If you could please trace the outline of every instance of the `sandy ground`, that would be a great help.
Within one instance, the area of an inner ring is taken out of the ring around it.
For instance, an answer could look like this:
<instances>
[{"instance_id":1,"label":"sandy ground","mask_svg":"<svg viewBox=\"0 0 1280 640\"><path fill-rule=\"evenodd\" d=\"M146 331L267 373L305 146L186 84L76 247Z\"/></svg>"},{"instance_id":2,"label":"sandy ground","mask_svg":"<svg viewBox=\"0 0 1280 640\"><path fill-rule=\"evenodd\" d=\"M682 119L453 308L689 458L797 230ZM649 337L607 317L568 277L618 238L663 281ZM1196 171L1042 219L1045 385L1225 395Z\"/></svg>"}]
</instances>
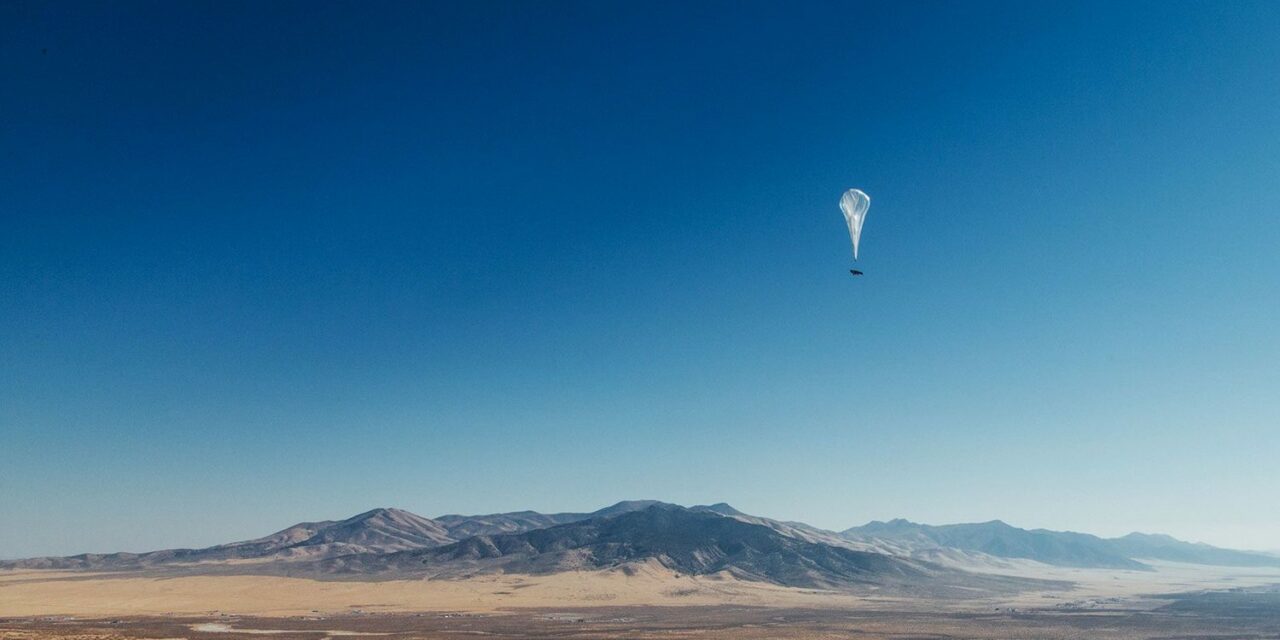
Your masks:
<instances>
[{"instance_id":1,"label":"sandy ground","mask_svg":"<svg viewBox=\"0 0 1280 640\"><path fill-rule=\"evenodd\" d=\"M365 582L316 580L262 576L192 576L159 578L71 572L28 571L0 572L0 617L53 616L206 615L224 613L269 617L360 612L490 611L519 608L727 605L825 608L912 607L912 601L787 588L736 580L727 576L679 577L652 563L629 575L619 571L571 572L548 576L494 576L462 580ZM1074 582L1078 587L1072 591L1032 592L998 600L974 600L948 606L990 611L999 608L1067 608L1100 609L1138 606L1146 595L1280 583L1280 570L1213 568L1163 564L1154 572L1067 569L1030 564L1003 568L1002 573Z\"/></svg>"},{"instance_id":2,"label":"sandy ground","mask_svg":"<svg viewBox=\"0 0 1280 640\"><path fill-rule=\"evenodd\" d=\"M491 611L503 608L535 608L565 606L697 605L715 604L817 606L855 601L853 597L736 580L727 576L676 577L664 568L648 565L629 576L620 571L568 572L551 576L493 576L460 580L367 582L315 580L264 576L131 577L99 573L32 571L0 572L0 616L28 616L195 615L219 612L261 616L289 616L316 613L446 611Z\"/></svg>"}]
</instances>

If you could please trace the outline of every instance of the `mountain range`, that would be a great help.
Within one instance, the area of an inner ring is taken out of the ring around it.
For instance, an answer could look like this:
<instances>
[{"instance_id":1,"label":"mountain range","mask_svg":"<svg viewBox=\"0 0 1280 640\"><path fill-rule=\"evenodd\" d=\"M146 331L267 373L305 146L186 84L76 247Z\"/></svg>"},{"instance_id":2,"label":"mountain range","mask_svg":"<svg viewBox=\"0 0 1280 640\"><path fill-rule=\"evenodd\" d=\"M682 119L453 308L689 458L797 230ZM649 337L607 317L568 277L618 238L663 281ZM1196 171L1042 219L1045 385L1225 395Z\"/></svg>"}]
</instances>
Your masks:
<instances>
[{"instance_id":1,"label":"mountain range","mask_svg":"<svg viewBox=\"0 0 1280 640\"><path fill-rule=\"evenodd\" d=\"M1028 530L1015 527L998 520L988 522L934 526L898 519L887 522L876 521L840 532L841 538L874 546L888 553L918 557L931 557L950 550L977 553L998 558L1030 560L1046 564L1066 567L1146 570L1151 568L1142 560L1155 560L1217 566L1280 566L1280 558L1270 554L1222 549L1205 544L1184 542L1163 534L1132 533L1119 538L1103 538L1088 534L1040 529Z\"/></svg>"},{"instance_id":2,"label":"mountain range","mask_svg":"<svg viewBox=\"0 0 1280 640\"><path fill-rule=\"evenodd\" d=\"M277 574L334 579L460 579L487 573L545 574L584 570L634 571L640 564L655 563L676 575L721 575L791 587L849 590L873 588L882 592L1015 591L1035 581L966 570L965 562L1022 560L1067 567L1149 570L1151 560L1215 565L1280 567L1280 557L1183 542L1168 536L1136 533L1112 540L1081 533L1022 529L1000 522L932 526L900 520L872 523L838 532L746 514L724 503L687 507L651 500L624 501L593 512L545 514L529 511L472 516L452 515L428 518L398 509L374 509L343 520L300 523L264 537L199 549L173 549L142 553L87 554L0 562L0 568Z\"/></svg>"}]
</instances>

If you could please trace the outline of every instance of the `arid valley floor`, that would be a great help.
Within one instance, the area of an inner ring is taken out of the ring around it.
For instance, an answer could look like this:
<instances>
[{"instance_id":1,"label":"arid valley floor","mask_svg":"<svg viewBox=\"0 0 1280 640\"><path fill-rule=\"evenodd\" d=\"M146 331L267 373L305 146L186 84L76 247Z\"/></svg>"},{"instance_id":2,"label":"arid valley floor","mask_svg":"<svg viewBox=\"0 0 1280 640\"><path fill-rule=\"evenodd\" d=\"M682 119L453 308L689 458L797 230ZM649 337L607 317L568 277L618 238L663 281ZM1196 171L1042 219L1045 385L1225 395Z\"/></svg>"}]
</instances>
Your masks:
<instances>
[{"instance_id":1,"label":"arid valley floor","mask_svg":"<svg viewBox=\"0 0 1280 640\"><path fill-rule=\"evenodd\" d=\"M267 634L285 640L318 640L367 635L396 640L411 638L993 638L1280 638L1280 571L1273 569L1209 569L1168 564L1150 572L1056 568L1038 577L1071 582L1071 587L1027 592L1007 598L947 599L861 596L749 583L717 576L675 577L656 567L636 573L597 571L543 576L498 576L479 579L375 582L331 581L262 576L144 576L35 571L0 572L0 640L106 640L129 639L246 640Z\"/></svg>"}]
</instances>

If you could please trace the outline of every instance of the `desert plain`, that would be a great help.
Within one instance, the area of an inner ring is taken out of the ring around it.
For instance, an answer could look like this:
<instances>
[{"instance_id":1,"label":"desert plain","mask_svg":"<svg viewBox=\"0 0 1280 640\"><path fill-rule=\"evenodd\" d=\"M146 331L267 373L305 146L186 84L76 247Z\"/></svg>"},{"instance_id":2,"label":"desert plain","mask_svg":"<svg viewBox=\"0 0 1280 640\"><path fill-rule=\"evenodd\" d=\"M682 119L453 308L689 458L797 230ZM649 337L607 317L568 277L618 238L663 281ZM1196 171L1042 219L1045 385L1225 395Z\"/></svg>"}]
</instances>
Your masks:
<instances>
[{"instance_id":1,"label":"desert plain","mask_svg":"<svg viewBox=\"0 0 1280 640\"><path fill-rule=\"evenodd\" d=\"M323 640L346 636L379 636L390 640L491 637L520 638L1158 638L1280 638L1280 569L1213 567L1159 563L1154 571L1059 568L1030 563L1002 567L1003 573L1018 572L1046 581L1047 588L998 597L948 598L885 596L793 588L736 579L726 575L681 576L651 562L637 569L567 572L544 576L496 575L453 580L330 580L258 575L149 575L54 571L0 571L0 640L119 640L132 639L241 640L269 634L285 640Z\"/></svg>"}]
</instances>

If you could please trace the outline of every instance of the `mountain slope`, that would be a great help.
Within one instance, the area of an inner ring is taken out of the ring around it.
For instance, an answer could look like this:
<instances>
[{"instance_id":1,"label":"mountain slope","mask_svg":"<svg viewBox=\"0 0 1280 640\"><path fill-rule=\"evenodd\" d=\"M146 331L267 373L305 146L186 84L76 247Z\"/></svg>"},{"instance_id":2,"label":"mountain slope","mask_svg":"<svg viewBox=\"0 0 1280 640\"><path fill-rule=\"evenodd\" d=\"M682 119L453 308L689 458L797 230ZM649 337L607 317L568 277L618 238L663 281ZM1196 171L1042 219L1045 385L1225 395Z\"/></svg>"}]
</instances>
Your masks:
<instances>
[{"instance_id":1,"label":"mountain slope","mask_svg":"<svg viewBox=\"0 0 1280 640\"><path fill-rule=\"evenodd\" d=\"M213 562L231 560L301 559L358 553L388 553L402 550L437 546L455 541L444 528L431 520L403 510L382 508L369 511L341 521L325 521L301 523L261 538L198 549L174 549L140 553L82 554L74 556L38 558L0 563L0 567L36 569L79 569L124 570L139 569L169 564Z\"/></svg>"},{"instance_id":2,"label":"mountain slope","mask_svg":"<svg viewBox=\"0 0 1280 640\"><path fill-rule=\"evenodd\" d=\"M726 503L719 503L712 505L700 505L688 508L692 511L701 511L715 513L747 523L765 526L781 534L809 542L818 543L864 551L881 552L844 538L838 533L817 528L807 524L798 522L785 522L747 514L736 509Z\"/></svg>"},{"instance_id":3,"label":"mountain slope","mask_svg":"<svg viewBox=\"0 0 1280 640\"><path fill-rule=\"evenodd\" d=\"M676 574L703 575L724 573L737 578L794 587L841 589L876 586L906 588L1004 590L1018 588L1023 582L991 576L977 576L915 561L803 540L760 524L749 523L717 512L657 504L643 509L513 534L481 535L442 547L389 554L348 556L323 560L315 565L321 573L404 576L413 575L447 578L486 573L546 574L569 570L625 569L652 560Z\"/></svg>"},{"instance_id":4,"label":"mountain slope","mask_svg":"<svg viewBox=\"0 0 1280 640\"><path fill-rule=\"evenodd\" d=\"M379 554L441 546L474 536L523 532L578 521L624 513L663 503L651 500L622 501L591 513L542 514L531 511L475 516L448 515L437 519L429 519L401 509L387 508L374 509L343 520L300 523L264 537L199 549L172 549L140 553L82 554L73 556L34 558L0 563L0 568L93 570L136 570L161 566L234 560L293 561L361 554Z\"/></svg>"},{"instance_id":5,"label":"mountain slope","mask_svg":"<svg viewBox=\"0 0 1280 640\"><path fill-rule=\"evenodd\" d=\"M297 545L302 547L335 544L357 547L354 551L368 550L386 552L436 546L453 542L446 528L432 520L403 510L382 508L369 511L323 528Z\"/></svg>"},{"instance_id":6,"label":"mountain slope","mask_svg":"<svg viewBox=\"0 0 1280 640\"><path fill-rule=\"evenodd\" d=\"M655 500L628 500L588 513L562 513L546 514L528 511L470 516L446 515L433 519L444 526L456 541L479 535L497 535L523 532L602 517L607 517L645 509L654 506L678 506ZM767 526L783 534L809 541L852 548L859 548L858 544L845 539L835 532L822 530L803 523L782 522L743 513L724 502L711 505L700 505L689 507L689 511L700 511L714 513L749 523Z\"/></svg>"},{"instance_id":7,"label":"mountain slope","mask_svg":"<svg viewBox=\"0 0 1280 640\"><path fill-rule=\"evenodd\" d=\"M458 515L446 515L433 519L444 527L456 541L478 535L497 535L509 533L517 533L600 517L605 517L643 509L654 505L665 504L654 500L630 500L617 503L593 512L544 514L533 511L525 511L472 516Z\"/></svg>"}]
</instances>

